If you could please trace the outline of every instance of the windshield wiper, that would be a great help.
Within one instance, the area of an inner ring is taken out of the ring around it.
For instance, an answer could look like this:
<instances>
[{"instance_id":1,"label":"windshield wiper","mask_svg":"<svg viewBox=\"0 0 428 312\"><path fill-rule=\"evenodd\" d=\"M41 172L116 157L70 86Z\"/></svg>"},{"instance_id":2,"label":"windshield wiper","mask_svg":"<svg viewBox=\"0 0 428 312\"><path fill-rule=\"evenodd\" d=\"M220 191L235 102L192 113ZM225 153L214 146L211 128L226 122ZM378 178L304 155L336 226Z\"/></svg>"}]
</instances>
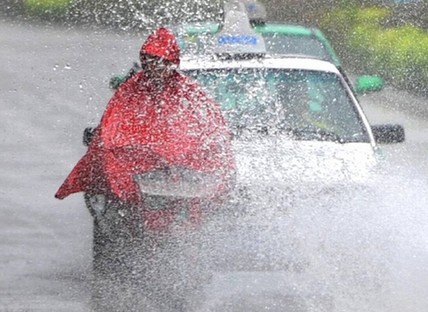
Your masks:
<instances>
[{"instance_id":1,"label":"windshield wiper","mask_svg":"<svg viewBox=\"0 0 428 312\"><path fill-rule=\"evenodd\" d=\"M328 141L335 142L343 144L352 141L343 138L333 131L329 131L325 129L315 128L295 128L279 126L260 126L262 125L254 126L239 125L235 127L233 133L235 137L240 137L245 132L264 136L271 135L277 135L284 134L290 137L300 140L307 140Z\"/></svg>"},{"instance_id":2,"label":"windshield wiper","mask_svg":"<svg viewBox=\"0 0 428 312\"><path fill-rule=\"evenodd\" d=\"M335 132L324 129L316 128L298 128L296 129L291 129L289 132L292 136L298 139L305 140L309 140L330 141L340 143L342 144L347 142L346 140L341 137L336 133Z\"/></svg>"}]
</instances>

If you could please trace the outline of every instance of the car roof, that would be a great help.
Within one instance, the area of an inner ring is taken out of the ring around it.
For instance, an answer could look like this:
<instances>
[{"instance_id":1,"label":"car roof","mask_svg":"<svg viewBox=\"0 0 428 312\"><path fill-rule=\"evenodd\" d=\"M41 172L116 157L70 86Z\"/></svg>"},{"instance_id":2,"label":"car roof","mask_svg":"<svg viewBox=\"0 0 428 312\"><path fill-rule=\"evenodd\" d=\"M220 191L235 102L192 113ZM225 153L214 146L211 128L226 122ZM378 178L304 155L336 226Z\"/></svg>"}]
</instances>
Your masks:
<instances>
[{"instance_id":1,"label":"car roof","mask_svg":"<svg viewBox=\"0 0 428 312\"><path fill-rule=\"evenodd\" d=\"M327 61L307 57L287 55L283 56L280 56L248 59L236 60L225 60L203 57L182 58L180 65L180 70L214 69L241 68L272 68L298 70L309 70L333 73L339 75L341 75L339 71L335 65Z\"/></svg>"},{"instance_id":2,"label":"car roof","mask_svg":"<svg viewBox=\"0 0 428 312\"><path fill-rule=\"evenodd\" d=\"M172 29L177 29L180 31L184 31L186 35L187 34L189 35L206 34L214 34L218 32L220 28L220 24L215 22L195 22L193 23L186 23L178 25L173 26Z\"/></svg>"},{"instance_id":3,"label":"car roof","mask_svg":"<svg viewBox=\"0 0 428 312\"><path fill-rule=\"evenodd\" d=\"M303 25L299 25L279 23L263 23L263 24L252 26L256 31L262 33L277 33L279 34L290 35L309 36L314 35L314 31L316 28L311 27L307 27ZM208 22L202 22L186 23L178 26L179 29L190 35L205 34L213 34L217 33L220 29L220 23L206 21Z\"/></svg>"},{"instance_id":4,"label":"car roof","mask_svg":"<svg viewBox=\"0 0 428 312\"><path fill-rule=\"evenodd\" d=\"M311 28L301 25L288 24L270 23L265 23L263 24L254 26L253 28L258 32L264 34L272 33L284 35L309 36L311 36L315 35L314 30L315 29Z\"/></svg>"}]
</instances>

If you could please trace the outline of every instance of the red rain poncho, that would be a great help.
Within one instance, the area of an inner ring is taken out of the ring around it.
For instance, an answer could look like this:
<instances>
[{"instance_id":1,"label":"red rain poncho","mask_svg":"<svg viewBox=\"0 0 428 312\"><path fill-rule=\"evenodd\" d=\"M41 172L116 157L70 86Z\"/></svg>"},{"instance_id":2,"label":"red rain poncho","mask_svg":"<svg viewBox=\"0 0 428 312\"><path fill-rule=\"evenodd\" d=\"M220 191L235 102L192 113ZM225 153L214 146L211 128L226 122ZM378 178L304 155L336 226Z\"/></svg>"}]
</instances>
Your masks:
<instances>
[{"instance_id":1,"label":"red rain poncho","mask_svg":"<svg viewBox=\"0 0 428 312\"><path fill-rule=\"evenodd\" d=\"M164 81L160 89L145 77L144 73L140 71L119 87L109 102L99 125L86 153L77 164L54 196L62 199L75 192L101 193L116 196L124 201L135 202L139 200L139 193L132 179L133 175L167 165L178 165L205 172L221 172L224 177L223 189L228 183L229 174L233 169L233 162L230 145L230 135L218 104L208 97L198 84L174 70ZM177 65L179 64L179 49L174 37L168 30L161 28L147 39L140 53L164 57Z\"/></svg>"}]
</instances>

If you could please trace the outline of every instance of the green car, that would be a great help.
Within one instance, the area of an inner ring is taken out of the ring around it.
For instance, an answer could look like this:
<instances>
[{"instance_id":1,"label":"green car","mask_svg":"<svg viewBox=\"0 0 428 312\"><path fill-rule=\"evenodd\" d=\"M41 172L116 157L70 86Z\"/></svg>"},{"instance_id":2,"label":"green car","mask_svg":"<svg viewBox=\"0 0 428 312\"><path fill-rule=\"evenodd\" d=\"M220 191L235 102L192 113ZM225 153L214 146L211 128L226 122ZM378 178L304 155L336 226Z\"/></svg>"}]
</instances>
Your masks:
<instances>
[{"instance_id":1,"label":"green car","mask_svg":"<svg viewBox=\"0 0 428 312\"><path fill-rule=\"evenodd\" d=\"M256 33L261 34L265 42L267 54L271 56L290 55L315 58L331 62L336 66L356 93L359 94L381 90L385 84L381 77L365 75L357 77L355 83L351 83L344 70L341 62L331 44L322 32L316 28L298 25L259 22L251 24ZM198 23L190 23L171 27L174 31L177 37L181 49L182 57L198 57L212 53L211 48L215 46L215 40L216 36L221 29L221 24L213 22L202 22ZM111 79L110 83L110 87L115 89L126 79L139 69L137 62L126 76L116 76Z\"/></svg>"},{"instance_id":2,"label":"green car","mask_svg":"<svg viewBox=\"0 0 428 312\"><path fill-rule=\"evenodd\" d=\"M351 83L344 70L341 61L329 41L321 31L317 28L298 25L275 23L258 22L251 24L256 33L261 34L265 42L267 54L274 57L281 55L290 55L315 58L331 62L336 66L354 90L358 94L381 90L384 86L384 82L382 78L378 76L361 75L357 77L355 83ZM210 47L215 46L214 40L221 28L220 24L212 22L205 22L201 23L191 23L173 27L177 36L182 53L184 57L200 56L211 52Z\"/></svg>"},{"instance_id":3,"label":"green car","mask_svg":"<svg viewBox=\"0 0 428 312\"><path fill-rule=\"evenodd\" d=\"M267 53L270 55L298 55L314 57L331 62L341 68L341 63L337 55L329 42L320 30L315 28L309 28L304 26L272 23L262 23L252 26L255 31L263 36L266 46ZM206 23L195 23L174 27L183 55L196 54L203 54L207 53L214 37L220 30L220 25L216 23L204 22Z\"/></svg>"}]
</instances>

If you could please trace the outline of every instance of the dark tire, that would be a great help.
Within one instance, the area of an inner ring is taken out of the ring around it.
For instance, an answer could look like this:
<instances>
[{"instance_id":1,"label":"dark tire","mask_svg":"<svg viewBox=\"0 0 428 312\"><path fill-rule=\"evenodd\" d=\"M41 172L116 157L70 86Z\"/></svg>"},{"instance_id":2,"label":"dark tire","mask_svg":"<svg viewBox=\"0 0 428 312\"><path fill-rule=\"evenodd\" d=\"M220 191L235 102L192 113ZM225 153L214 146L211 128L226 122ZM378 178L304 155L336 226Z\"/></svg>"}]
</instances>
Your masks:
<instances>
[{"instance_id":1,"label":"dark tire","mask_svg":"<svg viewBox=\"0 0 428 312\"><path fill-rule=\"evenodd\" d=\"M193 311L197 309L204 298L204 285L209 282L211 275L196 238L182 236L178 237L162 238L162 242L158 244L161 247L149 255L151 257L146 259L147 266L144 272L145 289L149 290L153 295L149 297L150 301L154 303L164 311Z\"/></svg>"},{"instance_id":2,"label":"dark tire","mask_svg":"<svg viewBox=\"0 0 428 312\"><path fill-rule=\"evenodd\" d=\"M148 306L138 294L140 290L135 287L134 274L136 267L133 262L138 263L134 253L135 246L138 245L141 235L138 231L138 221L133 219L137 214L133 213L134 207L129 207L117 201L110 200L106 202L106 206L102 213L94 213L93 234L93 273L92 302L94 311L138 311L143 306ZM151 307L149 311L157 311Z\"/></svg>"},{"instance_id":3,"label":"dark tire","mask_svg":"<svg viewBox=\"0 0 428 312\"><path fill-rule=\"evenodd\" d=\"M144 233L141 227L143 223L136 207L126 206L119 202L108 201L102 214L94 214L93 239L93 286L92 296L93 310L98 311L148 311L177 312L181 311L191 312L202 297L202 287L209 278L208 271L204 265L206 263L201 256L200 241L196 236L190 237L185 233L177 237L169 235L154 234L150 235Z\"/></svg>"}]
</instances>

